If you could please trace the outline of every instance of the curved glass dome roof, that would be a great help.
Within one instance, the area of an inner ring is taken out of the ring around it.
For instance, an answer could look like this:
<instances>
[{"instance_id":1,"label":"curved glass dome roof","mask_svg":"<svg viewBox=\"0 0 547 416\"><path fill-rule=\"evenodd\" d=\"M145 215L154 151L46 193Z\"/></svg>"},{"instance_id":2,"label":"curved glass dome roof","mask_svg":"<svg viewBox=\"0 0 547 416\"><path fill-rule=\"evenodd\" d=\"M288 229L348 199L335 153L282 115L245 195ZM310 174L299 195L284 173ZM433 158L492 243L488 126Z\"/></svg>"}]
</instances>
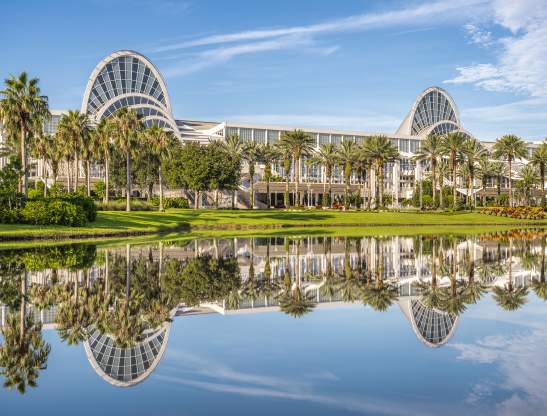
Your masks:
<instances>
[{"instance_id":1,"label":"curved glass dome roof","mask_svg":"<svg viewBox=\"0 0 547 416\"><path fill-rule=\"evenodd\" d=\"M125 107L133 108L143 116L143 122L148 126L155 124L172 130L175 134L180 135L173 116L166 85L161 75L155 66L145 57L133 51L122 50L109 55L98 64L92 73L87 85L82 106L82 112L87 112L95 122L104 117L108 117L118 110Z\"/></svg>"},{"instance_id":2,"label":"curved glass dome roof","mask_svg":"<svg viewBox=\"0 0 547 416\"><path fill-rule=\"evenodd\" d=\"M94 370L108 383L119 387L128 387L138 384L148 377L155 369L161 360L166 348L171 324L167 323L156 329L144 332L136 345L129 348L121 348L117 346L113 337L107 334L102 334L96 329L92 329L89 337L84 344L87 357Z\"/></svg>"},{"instance_id":3,"label":"curved glass dome roof","mask_svg":"<svg viewBox=\"0 0 547 416\"><path fill-rule=\"evenodd\" d=\"M420 135L430 131L433 126L437 127L437 132L441 134L461 128L459 113L454 101L446 91L438 87L430 87L421 93L417 98L411 110L397 131L398 134L413 135Z\"/></svg>"},{"instance_id":4,"label":"curved glass dome roof","mask_svg":"<svg viewBox=\"0 0 547 416\"><path fill-rule=\"evenodd\" d=\"M446 343L451 336L455 327L457 320L457 316L432 308L428 308L418 299L413 299L410 301L411 311L411 323L414 331L424 344L431 347L437 347Z\"/></svg>"}]
</instances>

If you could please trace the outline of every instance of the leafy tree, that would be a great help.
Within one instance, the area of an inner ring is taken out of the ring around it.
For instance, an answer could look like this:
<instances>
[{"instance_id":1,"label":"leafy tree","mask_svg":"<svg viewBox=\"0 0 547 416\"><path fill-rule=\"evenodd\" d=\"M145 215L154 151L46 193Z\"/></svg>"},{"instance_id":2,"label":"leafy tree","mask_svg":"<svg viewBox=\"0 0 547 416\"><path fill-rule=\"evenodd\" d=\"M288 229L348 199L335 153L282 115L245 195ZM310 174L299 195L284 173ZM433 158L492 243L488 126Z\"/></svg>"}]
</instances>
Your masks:
<instances>
[{"instance_id":1,"label":"leafy tree","mask_svg":"<svg viewBox=\"0 0 547 416\"><path fill-rule=\"evenodd\" d=\"M324 196L323 205L332 207L333 198L332 197L332 182L333 170L338 162L338 154L336 145L331 143L327 143L320 146L319 151L314 155L315 159L318 163L324 167L325 171L325 175L328 183L328 187L326 192L324 188Z\"/></svg>"},{"instance_id":2,"label":"leafy tree","mask_svg":"<svg viewBox=\"0 0 547 416\"><path fill-rule=\"evenodd\" d=\"M428 161L431 169L432 193L433 200L435 204L437 200L436 192L437 190L437 167L439 159L442 157L442 137L436 134L429 134L421 144L414 157L418 161Z\"/></svg>"},{"instance_id":3,"label":"leafy tree","mask_svg":"<svg viewBox=\"0 0 547 416\"><path fill-rule=\"evenodd\" d=\"M457 176L458 166L463 157L463 150L464 144L469 137L464 133L459 131L453 131L445 134L442 139L441 148L444 154L448 156L450 164L453 198L453 208L455 209L457 205Z\"/></svg>"},{"instance_id":4,"label":"leafy tree","mask_svg":"<svg viewBox=\"0 0 547 416\"><path fill-rule=\"evenodd\" d=\"M376 135L371 137L364 143L364 151L368 158L374 161L376 173L376 185L377 189L376 198L376 206L379 207L383 201L383 166L385 162L393 160L399 157L399 152L398 150L385 135Z\"/></svg>"},{"instance_id":5,"label":"leafy tree","mask_svg":"<svg viewBox=\"0 0 547 416\"><path fill-rule=\"evenodd\" d=\"M353 171L354 164L356 163L358 154L357 153L357 145L352 141L343 141L341 145L337 149L337 156L338 162L342 167L344 178L345 190L344 199L345 207L348 208L350 204L349 199L349 190L351 175Z\"/></svg>"}]
</instances>

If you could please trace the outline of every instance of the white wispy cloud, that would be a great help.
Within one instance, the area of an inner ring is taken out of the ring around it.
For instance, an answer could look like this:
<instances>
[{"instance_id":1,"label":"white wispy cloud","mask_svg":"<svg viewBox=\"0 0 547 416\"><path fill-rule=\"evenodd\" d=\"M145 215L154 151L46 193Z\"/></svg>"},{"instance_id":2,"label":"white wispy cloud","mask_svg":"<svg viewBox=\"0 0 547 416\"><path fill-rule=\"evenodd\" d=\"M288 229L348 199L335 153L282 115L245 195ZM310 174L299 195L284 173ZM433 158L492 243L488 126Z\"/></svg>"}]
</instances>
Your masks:
<instances>
[{"instance_id":1,"label":"white wispy cloud","mask_svg":"<svg viewBox=\"0 0 547 416\"><path fill-rule=\"evenodd\" d=\"M295 375L290 378L250 373L233 369L225 365L187 351L179 350L169 351L162 369L163 373L152 375L156 379L174 385L182 385L212 392L232 394L251 397L301 401L359 413L400 416L430 415L437 414L433 409L434 403L414 403L408 402L403 404L366 397L343 396L320 392L315 381L335 383L339 381L337 376L327 371L316 373Z\"/></svg>"},{"instance_id":2,"label":"white wispy cloud","mask_svg":"<svg viewBox=\"0 0 547 416\"><path fill-rule=\"evenodd\" d=\"M469 23L463 26L466 31L472 43L477 44L484 46L489 46L493 43L492 34L491 32L483 29L478 25L471 23Z\"/></svg>"},{"instance_id":3,"label":"white wispy cloud","mask_svg":"<svg viewBox=\"0 0 547 416\"><path fill-rule=\"evenodd\" d=\"M318 41L321 35L369 30L376 28L406 26L418 27L424 24L430 24L433 19L437 24L447 21L464 20L469 18L487 5L489 0L463 0L456 2L448 0L415 4L401 9L373 13L360 14L309 25L267 29L260 29L206 36L194 39L168 43L150 49L149 53L158 54L160 59L164 53L198 48L198 52L190 59L182 59L163 71L168 78L187 74L228 61L236 56L276 50L300 48L304 51L328 56L336 52L341 45L323 45Z\"/></svg>"},{"instance_id":4,"label":"white wispy cloud","mask_svg":"<svg viewBox=\"0 0 547 416\"><path fill-rule=\"evenodd\" d=\"M497 48L497 62L481 63L456 68L458 75L451 79L445 81L446 83L463 84L473 84L480 88L491 91L505 91L524 94L539 97L547 97L547 44L547 5L544 0L492 0L489 16L492 23L510 32L508 36L503 36L496 40ZM492 43L491 35L472 26L471 37L475 36L477 43Z\"/></svg>"}]
</instances>

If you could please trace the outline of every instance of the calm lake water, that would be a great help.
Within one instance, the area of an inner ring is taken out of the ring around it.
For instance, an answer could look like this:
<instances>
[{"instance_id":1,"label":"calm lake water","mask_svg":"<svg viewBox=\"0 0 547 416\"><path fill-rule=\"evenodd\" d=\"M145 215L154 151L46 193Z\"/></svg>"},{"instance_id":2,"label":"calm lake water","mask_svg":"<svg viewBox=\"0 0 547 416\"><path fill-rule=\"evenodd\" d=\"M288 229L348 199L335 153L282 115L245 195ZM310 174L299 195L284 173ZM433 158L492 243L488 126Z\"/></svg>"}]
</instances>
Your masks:
<instances>
[{"instance_id":1,"label":"calm lake water","mask_svg":"<svg viewBox=\"0 0 547 416\"><path fill-rule=\"evenodd\" d=\"M0 250L0 381L6 384L0 390L1 414L106 415L316 414L417 415L530 415L547 414L547 284L545 280L545 230L516 230L475 236L441 235L349 238L305 236L169 241L108 247L83 244L16 250Z\"/></svg>"}]
</instances>

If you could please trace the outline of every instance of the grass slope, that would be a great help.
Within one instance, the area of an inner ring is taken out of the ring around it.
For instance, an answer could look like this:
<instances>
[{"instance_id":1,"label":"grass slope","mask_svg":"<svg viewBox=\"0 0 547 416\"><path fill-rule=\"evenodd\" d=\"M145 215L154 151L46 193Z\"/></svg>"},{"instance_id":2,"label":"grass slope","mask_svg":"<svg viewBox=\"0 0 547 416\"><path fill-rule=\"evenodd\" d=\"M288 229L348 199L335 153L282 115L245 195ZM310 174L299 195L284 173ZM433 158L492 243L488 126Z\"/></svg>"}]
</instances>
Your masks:
<instances>
[{"instance_id":1,"label":"grass slope","mask_svg":"<svg viewBox=\"0 0 547 416\"><path fill-rule=\"evenodd\" d=\"M99 212L96 221L87 227L42 226L24 225L0 224L0 239L58 238L75 238L134 235L149 233L183 231L202 234L210 232L228 234L230 230L255 229L254 234L257 235L257 229L269 229L283 227L332 227L397 226L393 229L410 226L473 226L493 226L498 225L513 226L532 225L547 226L547 220L524 220L491 216L475 213L428 213L406 212L375 212L353 211L345 212L316 210L312 211L242 210L190 210L174 209L164 213L156 212L135 212L111 211Z\"/></svg>"}]
</instances>

